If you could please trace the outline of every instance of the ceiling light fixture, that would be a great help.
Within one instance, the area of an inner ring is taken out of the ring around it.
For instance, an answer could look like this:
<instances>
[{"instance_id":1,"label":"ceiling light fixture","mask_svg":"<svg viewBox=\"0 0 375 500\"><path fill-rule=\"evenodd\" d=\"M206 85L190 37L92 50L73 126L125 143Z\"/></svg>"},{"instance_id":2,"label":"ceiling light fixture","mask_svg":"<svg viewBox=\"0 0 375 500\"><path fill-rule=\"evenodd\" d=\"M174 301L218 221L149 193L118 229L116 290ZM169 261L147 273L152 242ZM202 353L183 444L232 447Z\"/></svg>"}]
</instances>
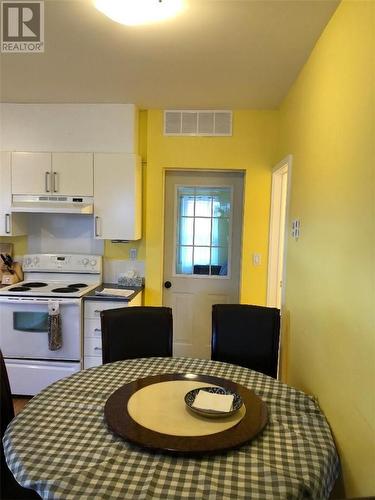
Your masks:
<instances>
[{"instance_id":1,"label":"ceiling light fixture","mask_svg":"<svg viewBox=\"0 0 375 500\"><path fill-rule=\"evenodd\" d=\"M183 11L185 7L185 0L94 0L95 7L101 12L114 21L122 24L131 26L159 22L174 17Z\"/></svg>"}]
</instances>

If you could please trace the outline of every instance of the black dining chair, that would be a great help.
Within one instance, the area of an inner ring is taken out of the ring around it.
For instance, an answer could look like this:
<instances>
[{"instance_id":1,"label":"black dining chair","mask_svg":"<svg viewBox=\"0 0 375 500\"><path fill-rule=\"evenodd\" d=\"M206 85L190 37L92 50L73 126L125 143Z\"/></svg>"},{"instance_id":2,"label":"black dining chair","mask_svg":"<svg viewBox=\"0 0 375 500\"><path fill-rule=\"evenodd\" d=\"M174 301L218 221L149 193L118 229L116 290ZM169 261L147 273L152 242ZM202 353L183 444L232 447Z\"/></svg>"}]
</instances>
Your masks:
<instances>
[{"instance_id":1,"label":"black dining chair","mask_svg":"<svg viewBox=\"0 0 375 500\"><path fill-rule=\"evenodd\" d=\"M102 356L103 364L120 360L144 357L172 357L173 326L172 309L167 307L134 306L116 309L112 309L101 311L102 349Z\"/></svg>"},{"instance_id":2,"label":"black dining chair","mask_svg":"<svg viewBox=\"0 0 375 500\"><path fill-rule=\"evenodd\" d=\"M14 500L21 499L25 500L40 499L40 496L34 491L20 486L6 464L2 440L7 427L15 415L8 376L3 356L0 350L1 388L1 455L0 498L6 500Z\"/></svg>"},{"instance_id":3,"label":"black dining chair","mask_svg":"<svg viewBox=\"0 0 375 500\"><path fill-rule=\"evenodd\" d=\"M280 324L280 309L253 305L233 304L215 304L212 309L212 342L211 359L230 363L249 368L273 377L277 378Z\"/></svg>"}]
</instances>

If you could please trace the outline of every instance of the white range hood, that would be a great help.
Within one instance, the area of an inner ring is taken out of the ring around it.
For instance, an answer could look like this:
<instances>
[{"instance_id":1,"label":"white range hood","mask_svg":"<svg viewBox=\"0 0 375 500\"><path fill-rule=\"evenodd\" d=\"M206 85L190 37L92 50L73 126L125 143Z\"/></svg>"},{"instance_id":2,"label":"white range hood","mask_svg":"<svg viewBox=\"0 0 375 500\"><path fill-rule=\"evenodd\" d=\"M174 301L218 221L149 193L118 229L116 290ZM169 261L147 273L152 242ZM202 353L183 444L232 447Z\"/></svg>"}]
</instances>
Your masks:
<instances>
[{"instance_id":1,"label":"white range hood","mask_svg":"<svg viewBox=\"0 0 375 500\"><path fill-rule=\"evenodd\" d=\"M93 214L93 197L77 196L62 196L32 195L13 195L11 209L12 212L34 213L50 213L73 214Z\"/></svg>"}]
</instances>

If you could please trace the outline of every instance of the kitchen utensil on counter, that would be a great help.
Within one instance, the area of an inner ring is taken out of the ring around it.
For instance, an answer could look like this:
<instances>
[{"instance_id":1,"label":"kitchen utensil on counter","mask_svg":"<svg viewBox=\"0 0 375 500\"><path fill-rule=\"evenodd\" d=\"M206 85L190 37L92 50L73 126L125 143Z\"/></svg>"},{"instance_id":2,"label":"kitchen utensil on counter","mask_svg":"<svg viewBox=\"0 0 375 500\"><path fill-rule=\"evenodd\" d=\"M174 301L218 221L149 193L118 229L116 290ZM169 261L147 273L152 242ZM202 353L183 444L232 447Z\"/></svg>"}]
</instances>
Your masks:
<instances>
[{"instance_id":1,"label":"kitchen utensil on counter","mask_svg":"<svg viewBox=\"0 0 375 500\"><path fill-rule=\"evenodd\" d=\"M4 256L4 259L7 260L6 255L12 256L13 254L13 244L11 243L0 243L0 255ZM3 283L3 274L7 274L9 276L10 274L7 267L5 262L1 256L0 261L0 283ZM8 278L5 279L5 284L10 284L7 282ZM22 274L22 269L21 272Z\"/></svg>"},{"instance_id":2,"label":"kitchen utensil on counter","mask_svg":"<svg viewBox=\"0 0 375 500\"><path fill-rule=\"evenodd\" d=\"M17 283L20 281L17 275L12 270L12 274L8 272L2 273L2 275L1 284L6 285L12 285Z\"/></svg>"},{"instance_id":3,"label":"kitchen utensil on counter","mask_svg":"<svg viewBox=\"0 0 375 500\"><path fill-rule=\"evenodd\" d=\"M1 259L3 263L0 267L0 276L1 284L10 285L17 283L23 280L23 272L21 266L18 262L14 262L12 258L9 254L3 255L5 254L0 254Z\"/></svg>"},{"instance_id":4,"label":"kitchen utensil on counter","mask_svg":"<svg viewBox=\"0 0 375 500\"><path fill-rule=\"evenodd\" d=\"M14 272L12 268L13 261L11 257L8 255L6 255L0 254L1 258L3 261L5 265L7 270L10 274L14 274Z\"/></svg>"}]
</instances>

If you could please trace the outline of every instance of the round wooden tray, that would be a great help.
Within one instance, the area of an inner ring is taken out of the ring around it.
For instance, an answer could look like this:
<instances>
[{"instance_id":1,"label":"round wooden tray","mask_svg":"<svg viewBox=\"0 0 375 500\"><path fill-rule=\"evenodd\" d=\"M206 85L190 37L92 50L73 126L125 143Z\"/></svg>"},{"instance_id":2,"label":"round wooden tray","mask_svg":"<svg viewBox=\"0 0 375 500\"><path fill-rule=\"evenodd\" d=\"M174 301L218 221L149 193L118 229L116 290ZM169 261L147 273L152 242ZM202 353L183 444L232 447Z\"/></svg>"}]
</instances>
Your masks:
<instances>
[{"instance_id":1,"label":"round wooden tray","mask_svg":"<svg viewBox=\"0 0 375 500\"><path fill-rule=\"evenodd\" d=\"M266 405L254 392L232 381L212 376L200 375L194 376L194 381L208 383L228 388L240 394L246 408L246 412L242 420L229 429L206 436L179 436L160 433L149 429L136 422L128 413L128 401L137 391L152 384L177 380L191 380L191 376L183 374L175 374L171 373L143 378L124 385L117 390L110 396L105 405L104 412L108 427L116 434L133 443L152 450L181 454L197 454L218 452L238 447L251 440L263 430L267 422L268 414Z\"/></svg>"}]
</instances>

